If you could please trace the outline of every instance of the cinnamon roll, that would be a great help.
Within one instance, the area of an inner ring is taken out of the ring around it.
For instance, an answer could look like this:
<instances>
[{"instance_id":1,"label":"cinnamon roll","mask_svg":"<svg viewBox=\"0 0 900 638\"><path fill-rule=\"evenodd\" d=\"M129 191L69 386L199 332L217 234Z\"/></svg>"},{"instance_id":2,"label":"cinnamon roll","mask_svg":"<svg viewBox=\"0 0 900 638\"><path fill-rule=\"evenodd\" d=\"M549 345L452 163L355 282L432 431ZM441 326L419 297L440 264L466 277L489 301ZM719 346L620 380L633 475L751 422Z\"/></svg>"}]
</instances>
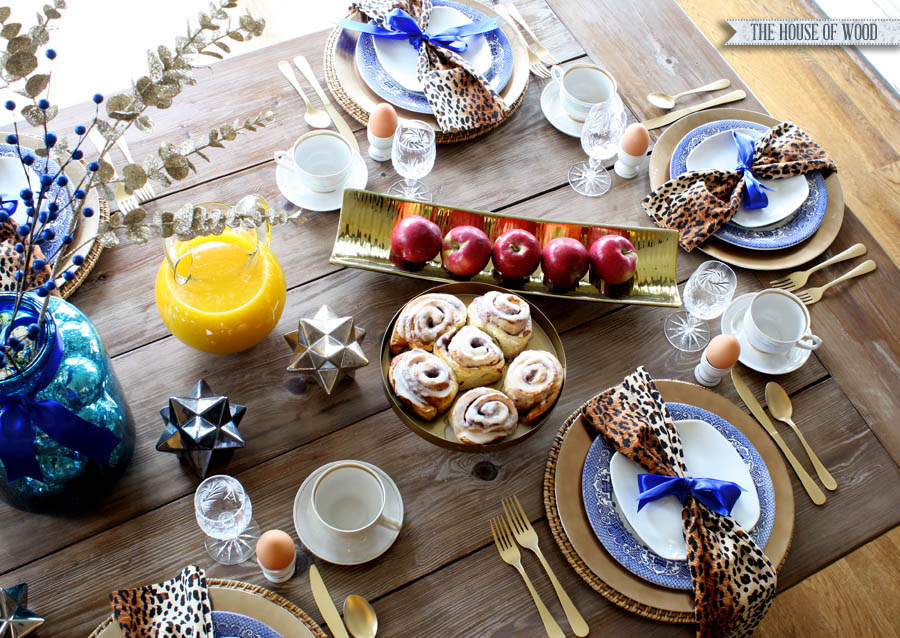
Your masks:
<instances>
[{"instance_id":1,"label":"cinnamon roll","mask_svg":"<svg viewBox=\"0 0 900 638\"><path fill-rule=\"evenodd\" d=\"M462 301L453 295L439 293L423 294L413 299L404 307L395 323L390 341L390 351L395 354L401 352L407 345L411 348L421 348L430 352L438 338L445 335L451 335L458 331L466 322L466 306Z\"/></svg>"},{"instance_id":2,"label":"cinnamon roll","mask_svg":"<svg viewBox=\"0 0 900 638\"><path fill-rule=\"evenodd\" d=\"M490 443L504 438L516 429L518 421L517 411L511 399L497 389L478 387L465 392L457 401L451 413L450 422L457 437L461 443L480 445Z\"/></svg>"},{"instance_id":3,"label":"cinnamon roll","mask_svg":"<svg viewBox=\"0 0 900 638\"><path fill-rule=\"evenodd\" d=\"M547 351L527 350L517 356L509 365L503 385L503 391L512 399L518 410L520 420L527 424L534 422L551 407L561 391L564 378L564 371L558 359Z\"/></svg>"},{"instance_id":4,"label":"cinnamon roll","mask_svg":"<svg viewBox=\"0 0 900 638\"><path fill-rule=\"evenodd\" d=\"M533 335L530 307L526 301L517 295L511 293L492 291L474 299L468 309L468 323L486 332L498 343L507 359L512 359L526 348Z\"/></svg>"},{"instance_id":5,"label":"cinnamon roll","mask_svg":"<svg viewBox=\"0 0 900 638\"><path fill-rule=\"evenodd\" d=\"M397 397L406 404L422 419L430 421L449 409L458 391L458 384L449 366L438 357L424 350L417 348L400 354L391 360L389 372L389 381Z\"/></svg>"},{"instance_id":6,"label":"cinnamon roll","mask_svg":"<svg viewBox=\"0 0 900 638\"><path fill-rule=\"evenodd\" d=\"M502 378L505 362L503 352L487 333L472 326L465 326L454 334L444 334L435 344L434 353L451 367L461 389L471 388L491 384Z\"/></svg>"}]
</instances>

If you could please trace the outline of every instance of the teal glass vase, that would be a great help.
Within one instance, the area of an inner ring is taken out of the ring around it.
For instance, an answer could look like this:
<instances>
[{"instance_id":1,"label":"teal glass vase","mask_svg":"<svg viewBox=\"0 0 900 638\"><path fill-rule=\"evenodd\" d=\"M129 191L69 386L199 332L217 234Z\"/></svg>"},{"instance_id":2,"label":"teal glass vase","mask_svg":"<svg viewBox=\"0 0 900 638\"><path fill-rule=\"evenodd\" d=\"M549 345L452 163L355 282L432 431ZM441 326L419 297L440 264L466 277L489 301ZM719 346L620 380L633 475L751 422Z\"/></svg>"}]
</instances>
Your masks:
<instances>
[{"instance_id":1,"label":"teal glass vase","mask_svg":"<svg viewBox=\"0 0 900 638\"><path fill-rule=\"evenodd\" d=\"M15 370L6 357L0 380L0 499L19 509L45 513L71 512L88 506L108 492L124 472L132 457L135 443L134 424L122 391L96 328L79 309L58 297L52 297L38 337L32 341L26 341L28 354ZM15 293L0 293L0 322L5 337L7 329L19 334L30 324L37 323L44 300L30 293L24 296L13 326L9 324L15 302Z\"/></svg>"}]
</instances>

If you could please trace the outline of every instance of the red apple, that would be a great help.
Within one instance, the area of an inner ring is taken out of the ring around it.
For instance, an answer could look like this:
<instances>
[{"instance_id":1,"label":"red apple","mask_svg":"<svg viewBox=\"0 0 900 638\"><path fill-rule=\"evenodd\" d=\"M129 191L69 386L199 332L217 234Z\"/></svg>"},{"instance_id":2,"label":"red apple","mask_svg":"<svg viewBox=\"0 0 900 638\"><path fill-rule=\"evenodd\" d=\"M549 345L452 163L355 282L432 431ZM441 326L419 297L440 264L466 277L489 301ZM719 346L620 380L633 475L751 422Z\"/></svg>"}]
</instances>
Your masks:
<instances>
[{"instance_id":1,"label":"red apple","mask_svg":"<svg viewBox=\"0 0 900 638\"><path fill-rule=\"evenodd\" d=\"M561 288L569 288L574 286L588 270L589 260L588 251L580 241L569 237L560 237L550 241L544 246L541 263L546 282Z\"/></svg>"},{"instance_id":2,"label":"red apple","mask_svg":"<svg viewBox=\"0 0 900 638\"><path fill-rule=\"evenodd\" d=\"M492 260L494 265L503 277L509 279L519 279L530 276L537 268L541 260L541 249L540 244L533 234L523 229L513 229L502 234L495 240L492 250Z\"/></svg>"},{"instance_id":3,"label":"red apple","mask_svg":"<svg viewBox=\"0 0 900 638\"><path fill-rule=\"evenodd\" d=\"M420 216L410 216L401 220L394 228L391 235L391 258L395 263L410 262L414 264L423 264L431 260L441 251L442 239L440 227L432 221Z\"/></svg>"},{"instance_id":4,"label":"red apple","mask_svg":"<svg viewBox=\"0 0 900 638\"><path fill-rule=\"evenodd\" d=\"M488 237L482 230L473 226L465 225L452 228L443 239L442 260L444 266L450 273L459 277L471 277L479 273L487 264L491 256L492 246Z\"/></svg>"},{"instance_id":5,"label":"red apple","mask_svg":"<svg viewBox=\"0 0 900 638\"><path fill-rule=\"evenodd\" d=\"M599 287L599 281L601 280L609 284L620 284L632 279L636 271L637 259L637 254L633 245L628 239L619 235L605 235L596 240L590 247L591 283Z\"/></svg>"}]
</instances>

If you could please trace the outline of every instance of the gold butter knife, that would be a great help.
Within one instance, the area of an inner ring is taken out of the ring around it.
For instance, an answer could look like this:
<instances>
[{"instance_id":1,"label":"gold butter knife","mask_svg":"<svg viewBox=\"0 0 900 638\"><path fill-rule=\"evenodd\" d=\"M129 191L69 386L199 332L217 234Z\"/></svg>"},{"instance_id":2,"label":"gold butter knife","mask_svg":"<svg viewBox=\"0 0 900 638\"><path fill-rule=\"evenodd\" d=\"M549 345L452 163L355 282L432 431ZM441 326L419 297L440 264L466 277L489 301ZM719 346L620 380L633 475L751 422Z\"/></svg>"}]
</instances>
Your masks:
<instances>
[{"instance_id":1,"label":"gold butter knife","mask_svg":"<svg viewBox=\"0 0 900 638\"><path fill-rule=\"evenodd\" d=\"M826 501L826 496L803 467L788 447L745 382L735 368L731 369L731 378L737 391L744 403L757 420L765 429L779 447L796 473L814 504L823 505Z\"/></svg>"},{"instance_id":2,"label":"gold butter knife","mask_svg":"<svg viewBox=\"0 0 900 638\"><path fill-rule=\"evenodd\" d=\"M318 608L332 633L335 638L349 638L346 628L336 607L315 564L309 567L309 576L312 593Z\"/></svg>"},{"instance_id":3,"label":"gold butter knife","mask_svg":"<svg viewBox=\"0 0 900 638\"><path fill-rule=\"evenodd\" d=\"M354 152L359 154L359 145L350 127L332 104L325 93L317 79L310 64L304 56L295 56L293 61L317 94L322 102L325 110L330 116L338 131L346 140Z\"/></svg>"},{"instance_id":4,"label":"gold butter knife","mask_svg":"<svg viewBox=\"0 0 900 638\"><path fill-rule=\"evenodd\" d=\"M643 122L643 125L648 129L653 129L661 127L671 123L685 116L697 111L727 103L738 101L746 97L746 92L739 89L705 102L678 110Z\"/></svg>"}]
</instances>

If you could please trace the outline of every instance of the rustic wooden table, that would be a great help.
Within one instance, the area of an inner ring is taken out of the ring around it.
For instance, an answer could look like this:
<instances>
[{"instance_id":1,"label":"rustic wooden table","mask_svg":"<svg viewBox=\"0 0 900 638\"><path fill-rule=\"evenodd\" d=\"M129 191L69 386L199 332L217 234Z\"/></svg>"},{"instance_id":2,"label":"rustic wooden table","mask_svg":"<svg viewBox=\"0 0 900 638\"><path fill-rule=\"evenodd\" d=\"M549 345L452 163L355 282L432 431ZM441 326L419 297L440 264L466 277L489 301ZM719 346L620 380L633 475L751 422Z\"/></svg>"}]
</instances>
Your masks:
<instances>
[{"instance_id":1,"label":"rustic wooden table","mask_svg":"<svg viewBox=\"0 0 900 638\"><path fill-rule=\"evenodd\" d=\"M694 628L646 621L617 608L585 585L560 555L546 525L540 492L547 452L557 427L586 397L618 381L641 363L656 377L690 380L695 357L674 352L662 334L667 309L536 300L561 332L569 362L566 388L550 422L524 444L493 455L451 453L429 444L405 428L388 407L377 365L369 365L329 396L285 373L289 353L281 336L324 303L355 318L370 334L363 347L373 360L382 332L395 310L429 283L329 265L337 214L305 212L302 225L276 229L274 246L288 279L287 308L277 329L253 350L224 358L190 350L167 333L156 312L152 285L162 255L159 243L105 252L89 279L71 300L96 322L128 396L139 434L133 465L114 492L88 513L61 517L37 516L0 506L0 584L30 583L29 606L47 619L40 636L84 637L107 616L110 590L167 579L189 562L203 566L211 576L265 583L254 562L231 568L214 564L204 551L191 500L197 480L180 467L176 458L153 449L162 427L159 412L169 396L187 391L200 376L249 410L240 428L248 443L224 468L245 484L261 527L292 530L291 505L300 482L320 464L343 458L363 459L384 468L398 484L406 503L406 522L397 543L380 559L354 569L320 564L335 600L357 592L374 602L385 636L541 636L541 622L518 576L497 556L487 524L502 497L518 494L538 531L543 549L596 635L689 636ZM899 523L900 395L895 388L900 362L900 272L849 209L840 234L826 256L863 241L880 268L875 273L841 286L811 308L816 331L826 341L802 369L778 379L792 395L798 423L841 486L824 507L814 507L793 475L797 511L794 541L778 585L787 588ZM578 140L559 134L542 116L538 100L545 81L533 79L523 104L507 124L474 142L440 147L428 184L441 186L435 200L467 207L566 220L651 225L638 203L650 187L646 173L629 182L615 177L612 190L599 200L580 197L565 184L568 165L584 157ZM276 188L272 153L307 131L299 98L280 76L275 62L300 54L308 56L321 79L324 32L217 63L168 110L153 114L158 126L152 134L128 140L136 156L233 118L269 109L279 112L275 124L217 154L216 163L160 197L170 211L186 201L235 201L246 193L259 191L274 206L290 206ZM660 114L642 98L650 89L674 92L724 76L747 88L673 1L637 3L617 0L525 0L518 5L545 44L565 62L591 58L612 71L633 117L639 120ZM274 588L320 621L303 567L314 558L302 552L296 578ZM395 177L390 166L369 161L371 190L385 190ZM542 596L562 623L564 617L546 578L528 563ZM761 288L772 277L739 270L739 293ZM680 253L678 279L684 281L705 256ZM60 114L57 128L69 129L89 112L87 105ZM745 371L758 398L767 379ZM734 106L763 111L764 107L751 96ZM779 425L793 449L806 461L795 436ZM734 389L726 381L716 390L738 402ZM353 126L364 149L366 131Z\"/></svg>"}]
</instances>

